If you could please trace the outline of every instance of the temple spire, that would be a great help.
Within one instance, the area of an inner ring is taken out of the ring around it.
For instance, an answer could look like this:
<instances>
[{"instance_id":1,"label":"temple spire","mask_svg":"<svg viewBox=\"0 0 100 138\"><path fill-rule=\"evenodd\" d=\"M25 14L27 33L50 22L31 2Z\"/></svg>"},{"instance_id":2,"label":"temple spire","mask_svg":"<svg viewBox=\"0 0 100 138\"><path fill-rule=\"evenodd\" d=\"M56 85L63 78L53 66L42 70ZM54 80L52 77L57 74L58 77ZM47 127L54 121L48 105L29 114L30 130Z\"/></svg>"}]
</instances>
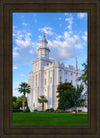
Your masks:
<instances>
[{"instance_id":1,"label":"temple spire","mask_svg":"<svg viewBox=\"0 0 100 138\"><path fill-rule=\"evenodd\" d=\"M48 41L46 39L45 34L44 32L42 40L40 41L41 45L41 47L47 47Z\"/></svg>"},{"instance_id":2,"label":"temple spire","mask_svg":"<svg viewBox=\"0 0 100 138\"><path fill-rule=\"evenodd\" d=\"M39 58L42 58L40 57L45 58L49 58L49 54L50 50L48 46L47 47L48 42L45 36L45 34L44 32L42 40L40 42L40 47L38 48Z\"/></svg>"},{"instance_id":3,"label":"temple spire","mask_svg":"<svg viewBox=\"0 0 100 138\"><path fill-rule=\"evenodd\" d=\"M47 33L43 32L43 38L45 38L45 34Z\"/></svg>"}]
</instances>

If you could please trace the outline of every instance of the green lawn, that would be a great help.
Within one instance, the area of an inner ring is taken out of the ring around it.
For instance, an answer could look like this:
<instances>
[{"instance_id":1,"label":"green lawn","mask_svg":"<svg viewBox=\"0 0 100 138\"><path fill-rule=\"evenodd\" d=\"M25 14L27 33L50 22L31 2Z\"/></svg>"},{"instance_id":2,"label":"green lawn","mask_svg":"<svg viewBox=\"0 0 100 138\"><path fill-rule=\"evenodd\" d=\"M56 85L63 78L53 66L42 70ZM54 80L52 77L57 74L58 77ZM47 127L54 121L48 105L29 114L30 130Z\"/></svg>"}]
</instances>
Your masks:
<instances>
[{"instance_id":1,"label":"green lawn","mask_svg":"<svg viewBox=\"0 0 100 138\"><path fill-rule=\"evenodd\" d=\"M29 112L25 113L19 112L13 112L13 125L16 126L26 126L24 125L31 126L46 126L44 125L51 126L56 126L61 125L66 126L64 125L71 126L75 126L73 125L82 126L86 126L88 123L87 117L87 113L78 113L76 117L75 114L71 113L53 113L37 112Z\"/></svg>"}]
</instances>

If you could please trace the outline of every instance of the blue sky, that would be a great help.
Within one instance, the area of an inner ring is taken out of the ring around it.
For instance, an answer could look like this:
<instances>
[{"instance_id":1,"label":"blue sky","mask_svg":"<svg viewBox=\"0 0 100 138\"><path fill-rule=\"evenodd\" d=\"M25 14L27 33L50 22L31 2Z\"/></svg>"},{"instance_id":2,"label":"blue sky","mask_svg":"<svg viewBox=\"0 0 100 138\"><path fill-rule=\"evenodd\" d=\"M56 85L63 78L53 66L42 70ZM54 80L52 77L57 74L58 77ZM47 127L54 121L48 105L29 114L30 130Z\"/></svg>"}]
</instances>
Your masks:
<instances>
[{"instance_id":1,"label":"blue sky","mask_svg":"<svg viewBox=\"0 0 100 138\"><path fill-rule=\"evenodd\" d=\"M84 62L86 62L87 58L87 13L80 13L13 13L13 95L16 96L20 96L17 89L18 88L20 83L23 82L28 82L29 72L33 71L32 70L32 61L33 61L38 58L38 54L37 49L38 48L40 44L40 40L42 39L43 35L44 31L45 32L47 40L48 40L48 45L51 51L50 52L50 57L51 59L55 59L56 62L59 61L64 63L65 65L70 64L74 66L75 66L76 62L76 57L77 55L78 64L78 68L83 69L82 64Z\"/></svg>"}]
</instances>

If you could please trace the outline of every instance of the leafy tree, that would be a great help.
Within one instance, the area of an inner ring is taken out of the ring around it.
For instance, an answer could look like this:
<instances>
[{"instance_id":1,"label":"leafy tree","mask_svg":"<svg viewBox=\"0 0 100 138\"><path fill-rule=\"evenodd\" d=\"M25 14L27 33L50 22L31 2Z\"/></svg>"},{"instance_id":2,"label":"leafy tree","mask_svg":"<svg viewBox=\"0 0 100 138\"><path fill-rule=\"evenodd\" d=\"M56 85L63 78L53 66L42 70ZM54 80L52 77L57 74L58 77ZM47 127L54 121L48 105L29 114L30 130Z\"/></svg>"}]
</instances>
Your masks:
<instances>
[{"instance_id":1,"label":"leafy tree","mask_svg":"<svg viewBox=\"0 0 100 138\"><path fill-rule=\"evenodd\" d=\"M60 98L58 100L58 109L64 109L62 110L68 109L74 107L77 112L77 107L84 106L85 106L85 98L83 94L82 96L83 89L84 89L83 85L77 85L77 88L73 87L71 83L61 83L63 84L59 84L57 88L58 96L56 97Z\"/></svg>"},{"instance_id":2,"label":"leafy tree","mask_svg":"<svg viewBox=\"0 0 100 138\"><path fill-rule=\"evenodd\" d=\"M38 97L38 102L41 103L42 103L42 111L44 111L44 103L47 103L48 101L44 95L41 95L39 99Z\"/></svg>"},{"instance_id":3,"label":"leafy tree","mask_svg":"<svg viewBox=\"0 0 100 138\"><path fill-rule=\"evenodd\" d=\"M14 110L18 109L16 108L17 106L16 107L16 102L13 102L13 110Z\"/></svg>"},{"instance_id":4,"label":"leafy tree","mask_svg":"<svg viewBox=\"0 0 100 138\"><path fill-rule=\"evenodd\" d=\"M86 86L87 86L88 82L87 83L88 71L88 66L87 62L85 63L83 63L82 66L84 66L83 72L84 72L81 77L78 78L79 82L81 79Z\"/></svg>"},{"instance_id":5,"label":"leafy tree","mask_svg":"<svg viewBox=\"0 0 100 138\"><path fill-rule=\"evenodd\" d=\"M17 111L19 108L17 104L17 97L15 96L12 97L13 107L13 111Z\"/></svg>"},{"instance_id":6,"label":"leafy tree","mask_svg":"<svg viewBox=\"0 0 100 138\"><path fill-rule=\"evenodd\" d=\"M70 104L66 102L68 102L67 99L70 98L71 91L73 87L71 83L66 82L64 83L60 83L57 88L57 93L58 93L57 97L58 99L58 109L62 109L65 110L66 108L67 105L70 109Z\"/></svg>"},{"instance_id":7,"label":"leafy tree","mask_svg":"<svg viewBox=\"0 0 100 138\"><path fill-rule=\"evenodd\" d=\"M86 97L87 99L88 97L87 87L88 83L88 63L86 62L87 63L83 63L82 66L84 66L83 72L85 72L81 75L82 76L78 78L79 82L81 79L82 81L85 85L86 86L86 90L84 94Z\"/></svg>"},{"instance_id":8,"label":"leafy tree","mask_svg":"<svg viewBox=\"0 0 100 138\"><path fill-rule=\"evenodd\" d=\"M19 96L17 99L18 104L19 102L20 107L24 106L23 105L23 96ZM25 96L25 108L27 105L27 98Z\"/></svg>"},{"instance_id":9,"label":"leafy tree","mask_svg":"<svg viewBox=\"0 0 100 138\"><path fill-rule=\"evenodd\" d=\"M84 89L83 85L81 83L80 87L78 84L76 88L74 86L74 89L73 89L71 97L72 97L72 102L71 106L75 108L75 112L77 113L77 107L82 107L87 105L85 103L86 99L84 93L82 96L82 93Z\"/></svg>"},{"instance_id":10,"label":"leafy tree","mask_svg":"<svg viewBox=\"0 0 100 138\"><path fill-rule=\"evenodd\" d=\"M26 82L22 82L24 83L21 83L19 88L18 89L19 92L22 93L23 93L23 99L22 104L23 108L23 112L25 112L25 95L26 93L30 93L30 87Z\"/></svg>"},{"instance_id":11,"label":"leafy tree","mask_svg":"<svg viewBox=\"0 0 100 138\"><path fill-rule=\"evenodd\" d=\"M14 101L12 102L16 102L17 98L16 96L13 96L12 100Z\"/></svg>"},{"instance_id":12,"label":"leafy tree","mask_svg":"<svg viewBox=\"0 0 100 138\"><path fill-rule=\"evenodd\" d=\"M13 97L13 111L19 111L20 109L20 107L22 107L23 100L23 96L18 97L14 96ZM28 110L27 99L25 96L25 107L27 107L26 110ZM15 101L15 99L16 99L16 100Z\"/></svg>"},{"instance_id":13,"label":"leafy tree","mask_svg":"<svg viewBox=\"0 0 100 138\"><path fill-rule=\"evenodd\" d=\"M22 96L20 97L18 97L16 102L19 107L19 110L21 106L22 108L22 103L23 99Z\"/></svg>"}]
</instances>

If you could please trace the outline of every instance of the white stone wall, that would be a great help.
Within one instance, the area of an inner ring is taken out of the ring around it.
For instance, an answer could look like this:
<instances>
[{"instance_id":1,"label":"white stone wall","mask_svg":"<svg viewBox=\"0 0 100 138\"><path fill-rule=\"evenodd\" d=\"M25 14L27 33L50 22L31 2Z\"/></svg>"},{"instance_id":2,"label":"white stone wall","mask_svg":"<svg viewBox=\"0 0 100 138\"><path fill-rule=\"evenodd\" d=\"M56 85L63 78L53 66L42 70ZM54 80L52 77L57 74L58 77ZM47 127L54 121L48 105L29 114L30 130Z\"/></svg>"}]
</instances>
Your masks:
<instances>
[{"instance_id":1,"label":"white stone wall","mask_svg":"<svg viewBox=\"0 0 100 138\"><path fill-rule=\"evenodd\" d=\"M60 64L59 62L55 63L55 62L49 59L49 50L47 49L47 45L43 44L46 40L44 41L45 40L41 41L41 46L38 50L39 54L39 58L33 62L33 70L30 74L29 76L29 80L28 82L31 87L31 92L32 93L28 94L28 105L31 111L33 111L35 109L41 110L41 104L38 103L38 99L41 95L45 95L48 101L49 102L45 104L45 109L50 108L54 108L55 110L58 106L57 92L56 91L58 86L60 82L64 83L65 82L72 82L73 85L76 86L76 72L75 68L71 65L67 65L66 68L63 63ZM78 76L77 77L81 76L83 72L79 70L78 72ZM77 82L77 84L80 84L80 82ZM43 46L43 49L40 48Z\"/></svg>"},{"instance_id":2,"label":"white stone wall","mask_svg":"<svg viewBox=\"0 0 100 138\"><path fill-rule=\"evenodd\" d=\"M76 73L75 68L71 69L70 66L66 68L64 65L56 63L55 65L54 61L51 65L50 61L48 65L47 64L48 62L44 60L38 60L37 62L33 63L33 73L30 74L29 81L29 85L30 85L32 90L30 94L28 96L28 101L29 107L33 108L33 104L35 104L35 109L39 107L37 106L41 106L38 102L38 100L37 100L41 95L45 95L47 97L48 103L45 104L45 109L49 108L53 108L56 109L58 105L57 92L56 92L58 84L61 82L63 83L66 82L64 81L69 82L73 81L72 82L73 85L76 86ZM78 77L81 76L82 72L81 70L78 74ZM42 68L40 67L39 69L39 66L42 66ZM78 85L80 83L78 82L77 82ZM34 108L33 109L34 111ZM41 111L41 108L40 109Z\"/></svg>"}]
</instances>

